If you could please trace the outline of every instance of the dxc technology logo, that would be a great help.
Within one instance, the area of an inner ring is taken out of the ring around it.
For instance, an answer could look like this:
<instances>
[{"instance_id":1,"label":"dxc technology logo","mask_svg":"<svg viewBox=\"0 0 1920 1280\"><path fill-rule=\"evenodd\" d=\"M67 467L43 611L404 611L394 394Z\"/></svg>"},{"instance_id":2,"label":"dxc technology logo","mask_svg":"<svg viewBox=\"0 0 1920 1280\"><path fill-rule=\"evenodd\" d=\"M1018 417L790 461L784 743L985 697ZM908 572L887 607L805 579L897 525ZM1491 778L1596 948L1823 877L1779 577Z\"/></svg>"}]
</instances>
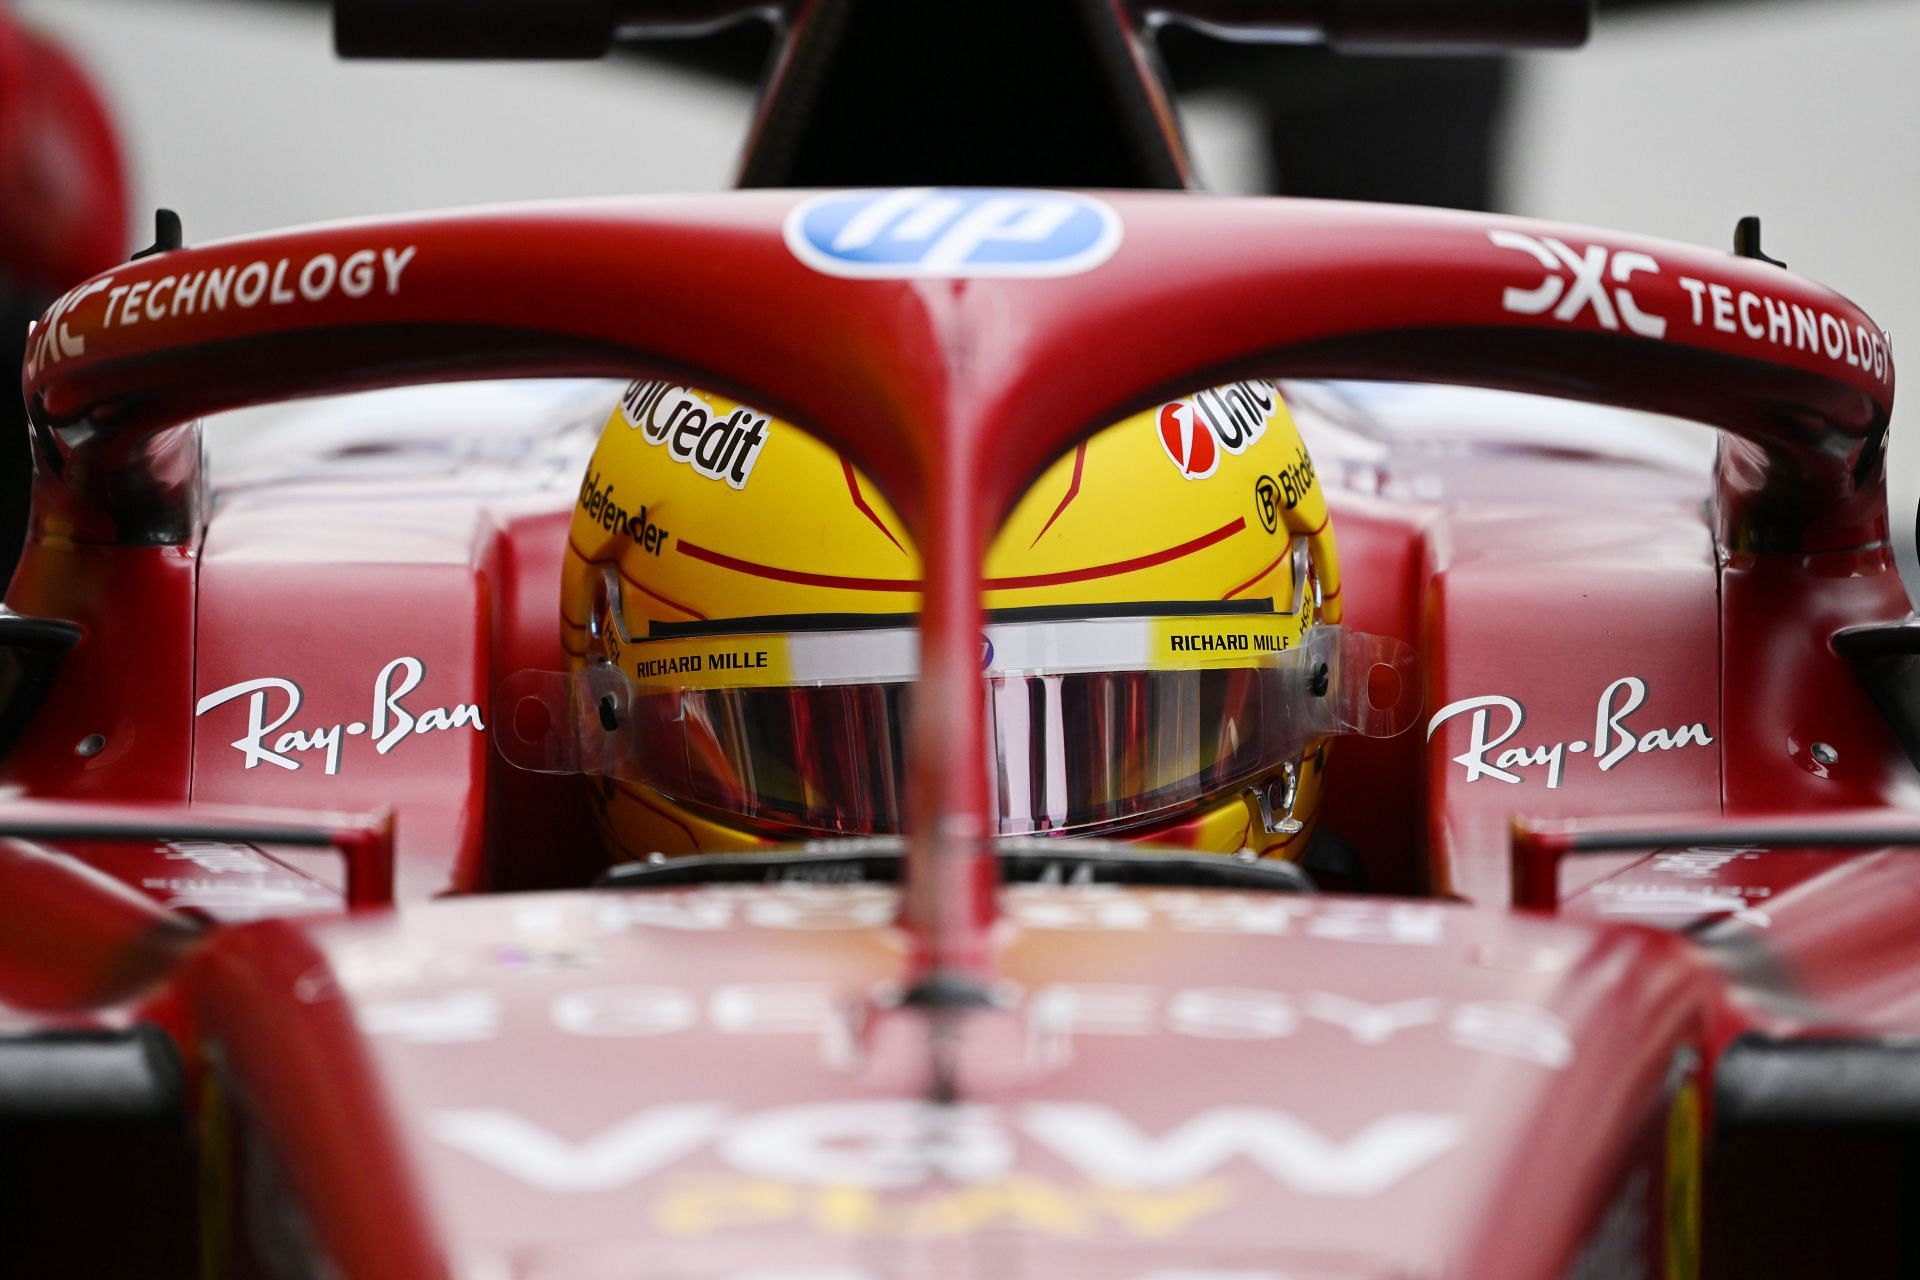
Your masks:
<instances>
[{"instance_id":1,"label":"dxc technology logo","mask_svg":"<svg viewBox=\"0 0 1920 1280\"><path fill-rule=\"evenodd\" d=\"M1050 277L1081 273L1103 263L1118 247L1123 229L1116 211L1097 199L1070 193L1003 189L907 188L827 194L804 201L791 211L784 226L788 247L804 264L829 275L857 278L957 277L968 276Z\"/></svg>"}]
</instances>

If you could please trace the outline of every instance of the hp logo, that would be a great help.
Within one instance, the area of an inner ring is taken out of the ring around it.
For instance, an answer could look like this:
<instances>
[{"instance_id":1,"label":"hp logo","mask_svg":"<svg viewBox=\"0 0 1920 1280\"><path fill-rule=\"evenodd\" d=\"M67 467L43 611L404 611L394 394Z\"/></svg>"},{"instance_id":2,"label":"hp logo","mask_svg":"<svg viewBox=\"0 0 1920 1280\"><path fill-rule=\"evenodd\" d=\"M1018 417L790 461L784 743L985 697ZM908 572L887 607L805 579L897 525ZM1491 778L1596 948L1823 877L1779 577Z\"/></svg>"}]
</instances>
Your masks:
<instances>
[{"instance_id":1,"label":"hp logo","mask_svg":"<svg viewBox=\"0 0 1920 1280\"><path fill-rule=\"evenodd\" d=\"M1122 231L1119 217L1109 205L1090 197L1069 193L1007 189L908 188L828 194L805 200L789 213L784 229L787 245L803 263L826 274L855 278L968 277L1050 277L1081 273L1102 263L1117 249Z\"/></svg>"}]
</instances>

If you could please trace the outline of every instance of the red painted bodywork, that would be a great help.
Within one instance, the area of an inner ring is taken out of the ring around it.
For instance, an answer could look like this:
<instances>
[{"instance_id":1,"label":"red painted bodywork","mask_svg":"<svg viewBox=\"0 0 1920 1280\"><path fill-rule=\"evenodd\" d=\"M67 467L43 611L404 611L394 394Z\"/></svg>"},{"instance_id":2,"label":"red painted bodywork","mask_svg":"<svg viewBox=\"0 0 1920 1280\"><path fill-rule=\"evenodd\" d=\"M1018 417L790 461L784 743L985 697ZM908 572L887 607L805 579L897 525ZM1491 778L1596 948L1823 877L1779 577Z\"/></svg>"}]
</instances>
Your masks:
<instances>
[{"instance_id":1,"label":"red painted bodywork","mask_svg":"<svg viewBox=\"0 0 1920 1280\"><path fill-rule=\"evenodd\" d=\"M1903 852L1818 849L1715 862L1658 847L1577 860L1511 911L1514 816L1594 827L1664 811L1703 820L1880 811L1909 802L1916 775L1829 635L1907 613L1888 553L1881 446L1894 381L1859 355L1879 331L1847 301L1772 266L1672 244L1507 219L1300 202L1111 194L1125 236L1104 265L1060 279L840 280L803 266L780 231L796 192L491 211L311 229L143 258L69 294L30 342L25 391L44 436L32 544L8 604L83 629L6 773L25 795L128 817L128 801L174 804L185 821L237 804L289 812L394 810L395 909L308 919L339 873L276 852L286 918L214 926L151 868L152 841L11 847L0 920L0 992L16 1021L67 1013L162 1022L196 1077L217 1224L208 1251L269 1275L291 1247L357 1276L1183 1275L1547 1277L1621 1257L1666 1265L1670 1109L1741 1032L1898 1035L1920 1030ZM1414 643L1427 673L1427 718L1401 739L1336 743L1322 820L1354 844L1379 895L1354 897L995 885L982 759L977 647L981 551L1028 478L1095 428L1174 393L1247 376L1445 381L1589 401L1380 397L1314 382L1293 398L1330 492L1352 625ZM325 392L527 377L669 376L737 395L819 433L881 484L924 554L927 588L907 886L584 891L598 854L580 784L513 773L471 720L375 744L395 681L417 674L400 707L489 710L501 677L562 664L553 614L565 521L613 384L438 386L216 419L203 470L194 418ZM1493 233L1654 266L1610 277L1665 336L1502 306L1543 272ZM1748 296L1829 316L1847 341L1833 358L1755 336ZM1793 985L1794 1013L1677 923L1751 935ZM248 683L262 680L261 716L307 732L340 727L338 743L247 762ZM958 971L996 995L990 1009L933 1017L900 1001L917 978ZM259 263L256 304L172 314L183 281ZM1677 460L1629 409L1688 417L1724 432L1716 462ZM59 919L68 985L29 983L27 919ZM298 288L306 264L375 253L365 296ZM1470 700L1500 698L1525 710L1510 742L1475 755ZM882 1161L872 1125L962 1126L945 1146L896 1140ZM246 846L205 878L264 885L269 855ZM925 1102L943 1060L960 1108ZM1562 745L1553 766L1499 753Z\"/></svg>"}]
</instances>

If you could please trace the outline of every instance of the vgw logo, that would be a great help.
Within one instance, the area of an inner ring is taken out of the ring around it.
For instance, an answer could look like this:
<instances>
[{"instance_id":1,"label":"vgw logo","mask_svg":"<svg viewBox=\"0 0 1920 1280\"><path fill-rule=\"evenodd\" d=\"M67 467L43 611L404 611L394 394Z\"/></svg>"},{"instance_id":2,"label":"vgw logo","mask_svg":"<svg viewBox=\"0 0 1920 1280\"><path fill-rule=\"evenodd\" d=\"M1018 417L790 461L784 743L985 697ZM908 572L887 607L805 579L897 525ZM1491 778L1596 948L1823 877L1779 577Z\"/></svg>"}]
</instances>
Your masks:
<instances>
[{"instance_id":1,"label":"vgw logo","mask_svg":"<svg viewBox=\"0 0 1920 1280\"><path fill-rule=\"evenodd\" d=\"M959 277L964 276L1046 277L1076 274L1099 265L1112 255L1121 240L1122 226L1116 211L1099 200L1075 194L1007 189L908 188L831 194L811 198L792 209L783 228L789 249L803 262L822 273L851 278Z\"/></svg>"}]
</instances>

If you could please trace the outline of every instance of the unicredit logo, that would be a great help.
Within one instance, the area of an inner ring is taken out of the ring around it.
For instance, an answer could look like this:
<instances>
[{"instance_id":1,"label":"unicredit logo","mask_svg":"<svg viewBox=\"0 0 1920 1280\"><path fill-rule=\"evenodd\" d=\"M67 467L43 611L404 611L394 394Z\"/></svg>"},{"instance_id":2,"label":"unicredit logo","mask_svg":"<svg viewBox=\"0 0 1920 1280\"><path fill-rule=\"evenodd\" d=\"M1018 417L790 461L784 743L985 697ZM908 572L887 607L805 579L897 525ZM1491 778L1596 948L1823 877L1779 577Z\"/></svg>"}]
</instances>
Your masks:
<instances>
[{"instance_id":1,"label":"unicredit logo","mask_svg":"<svg viewBox=\"0 0 1920 1280\"><path fill-rule=\"evenodd\" d=\"M1262 437L1280 400L1271 383L1252 381L1207 390L1161 406L1158 417L1158 435L1165 451L1186 479L1202 479L1215 474L1222 449L1238 456Z\"/></svg>"},{"instance_id":2,"label":"unicredit logo","mask_svg":"<svg viewBox=\"0 0 1920 1280\"><path fill-rule=\"evenodd\" d=\"M1083 272L1106 262L1120 243L1123 228L1117 213L1101 200L1074 193L1014 189L906 188L835 193L807 199L792 210L783 228L789 249L806 265L829 275L859 278L970 277L1055 277Z\"/></svg>"},{"instance_id":3,"label":"unicredit logo","mask_svg":"<svg viewBox=\"0 0 1920 1280\"><path fill-rule=\"evenodd\" d=\"M1163 405L1159 417L1159 432L1161 441L1169 456L1187 479L1210 477L1215 472L1218 462L1218 446L1211 431L1197 415L1190 401L1178 401Z\"/></svg>"},{"instance_id":4,"label":"unicredit logo","mask_svg":"<svg viewBox=\"0 0 1920 1280\"><path fill-rule=\"evenodd\" d=\"M649 444L664 445L672 459L689 464L698 474L724 481L735 489L743 489L766 443L768 417L741 405L725 418L713 418L706 403L688 388L662 382L634 382L623 395L620 408L629 427L640 430Z\"/></svg>"}]
</instances>

